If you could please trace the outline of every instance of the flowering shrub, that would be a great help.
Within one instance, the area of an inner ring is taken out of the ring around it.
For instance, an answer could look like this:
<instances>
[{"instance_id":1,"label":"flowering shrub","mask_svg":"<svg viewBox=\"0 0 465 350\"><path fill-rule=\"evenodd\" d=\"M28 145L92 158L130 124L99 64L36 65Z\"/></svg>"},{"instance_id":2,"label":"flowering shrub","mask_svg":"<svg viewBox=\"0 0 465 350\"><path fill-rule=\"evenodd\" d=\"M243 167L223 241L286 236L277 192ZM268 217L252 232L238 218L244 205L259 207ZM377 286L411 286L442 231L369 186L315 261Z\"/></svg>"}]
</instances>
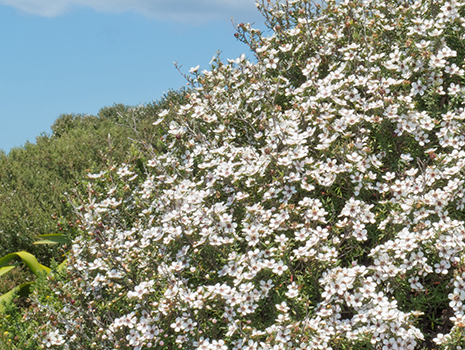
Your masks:
<instances>
[{"instance_id":1,"label":"flowering shrub","mask_svg":"<svg viewBox=\"0 0 465 350\"><path fill-rule=\"evenodd\" d=\"M465 316L464 205L465 128L463 124L464 9L460 1L329 1L322 5L305 0L258 4L272 33L267 36L245 24L239 24L237 36L254 51L255 63L243 57L225 62L214 57L210 71L191 70L192 89L187 103L177 107L177 118L169 120L165 154L152 154L144 172L138 164L124 164L90 176L89 193L76 205L83 226L70 251L68 275L52 277L49 288L56 296L45 300L43 292L32 298L38 313L25 317L45 319L41 346L64 349L173 349L406 349L440 347L457 349L464 345ZM163 124L167 109L155 123Z\"/></svg>"}]
</instances>

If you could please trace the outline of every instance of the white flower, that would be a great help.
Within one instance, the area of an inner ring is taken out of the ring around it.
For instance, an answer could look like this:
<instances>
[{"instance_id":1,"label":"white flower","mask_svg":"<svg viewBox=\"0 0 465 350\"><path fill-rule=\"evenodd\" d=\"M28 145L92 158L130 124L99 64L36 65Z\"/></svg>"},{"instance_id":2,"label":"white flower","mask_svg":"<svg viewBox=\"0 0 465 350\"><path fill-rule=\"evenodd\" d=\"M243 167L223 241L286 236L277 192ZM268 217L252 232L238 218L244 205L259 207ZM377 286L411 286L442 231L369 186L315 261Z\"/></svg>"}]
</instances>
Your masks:
<instances>
[{"instance_id":1,"label":"white flower","mask_svg":"<svg viewBox=\"0 0 465 350\"><path fill-rule=\"evenodd\" d=\"M107 171L100 171L99 173L95 174L90 174L92 173L87 174L88 177L92 179L98 178L102 178L103 176L106 172Z\"/></svg>"},{"instance_id":2,"label":"white flower","mask_svg":"<svg viewBox=\"0 0 465 350\"><path fill-rule=\"evenodd\" d=\"M447 61L444 59L444 55L440 52L436 55L431 55L430 61L430 65L433 67L438 68L442 68L446 65Z\"/></svg>"},{"instance_id":3,"label":"white flower","mask_svg":"<svg viewBox=\"0 0 465 350\"><path fill-rule=\"evenodd\" d=\"M293 282L288 286L288 290L285 294L287 297L292 299L298 296L299 294L299 286L295 283L297 282Z\"/></svg>"},{"instance_id":4,"label":"white flower","mask_svg":"<svg viewBox=\"0 0 465 350\"><path fill-rule=\"evenodd\" d=\"M460 85L454 84L456 83L451 83L448 89L449 94L452 95L456 95L461 89Z\"/></svg>"},{"instance_id":5,"label":"white flower","mask_svg":"<svg viewBox=\"0 0 465 350\"><path fill-rule=\"evenodd\" d=\"M66 341L62 338L64 337L59 333L58 329L47 334L45 338L44 338L42 342L44 343L47 348L51 347L53 345L61 345Z\"/></svg>"},{"instance_id":6,"label":"white flower","mask_svg":"<svg viewBox=\"0 0 465 350\"><path fill-rule=\"evenodd\" d=\"M415 95L419 94L422 96L423 96L426 89L426 88L419 79L417 82L413 82L412 85L412 94Z\"/></svg>"},{"instance_id":7,"label":"white flower","mask_svg":"<svg viewBox=\"0 0 465 350\"><path fill-rule=\"evenodd\" d=\"M286 271L288 268L287 264L286 266L282 261L278 261L280 262L275 263L272 268L272 271L278 275L282 275L284 271Z\"/></svg>"},{"instance_id":8,"label":"white flower","mask_svg":"<svg viewBox=\"0 0 465 350\"><path fill-rule=\"evenodd\" d=\"M198 64L197 66L190 68L189 73L196 73L198 70L200 66Z\"/></svg>"}]
</instances>

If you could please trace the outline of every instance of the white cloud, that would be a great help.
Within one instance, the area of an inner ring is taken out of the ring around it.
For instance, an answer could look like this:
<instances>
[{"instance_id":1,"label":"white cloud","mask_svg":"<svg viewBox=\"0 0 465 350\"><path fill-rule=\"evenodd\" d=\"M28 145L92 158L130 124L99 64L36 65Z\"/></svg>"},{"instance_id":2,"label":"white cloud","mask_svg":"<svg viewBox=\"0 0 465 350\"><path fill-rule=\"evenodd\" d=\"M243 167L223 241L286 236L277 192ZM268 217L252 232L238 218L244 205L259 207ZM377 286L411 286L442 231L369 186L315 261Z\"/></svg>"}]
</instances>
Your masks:
<instances>
[{"instance_id":1,"label":"white cloud","mask_svg":"<svg viewBox=\"0 0 465 350\"><path fill-rule=\"evenodd\" d=\"M145 16L161 20L202 24L212 20L223 20L233 18L237 21L253 21L261 18L255 6L255 0L0 0L0 4L11 6L30 14L48 17L59 16L76 8L83 7L88 7L100 12L110 12L117 13L129 11L139 13Z\"/></svg>"}]
</instances>

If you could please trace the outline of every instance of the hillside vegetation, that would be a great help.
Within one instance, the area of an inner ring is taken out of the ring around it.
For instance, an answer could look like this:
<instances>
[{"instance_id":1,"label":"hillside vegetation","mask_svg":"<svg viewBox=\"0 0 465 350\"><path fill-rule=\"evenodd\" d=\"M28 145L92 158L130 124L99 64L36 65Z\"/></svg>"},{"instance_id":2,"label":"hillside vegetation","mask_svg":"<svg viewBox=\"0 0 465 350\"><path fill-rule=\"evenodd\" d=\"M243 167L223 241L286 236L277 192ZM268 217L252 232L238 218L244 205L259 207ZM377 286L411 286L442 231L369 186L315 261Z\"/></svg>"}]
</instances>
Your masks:
<instances>
[{"instance_id":1,"label":"hillside vegetation","mask_svg":"<svg viewBox=\"0 0 465 350\"><path fill-rule=\"evenodd\" d=\"M160 138L164 131L152 125L152 121L160 111L183 99L184 91L171 91L159 101L136 107L117 105L100 109L99 116L61 115L52 126L52 135L42 134L36 138L36 143L28 143L22 147L13 148L8 154L0 151L0 257L15 252L24 250L35 255L40 262L48 266L52 260L61 261L67 246L33 245L39 235L58 233L74 238L79 222L74 212L71 201L81 189L85 189L88 173L101 171L112 165L127 162L133 163L142 158L141 152L133 145L142 140L155 149L160 146ZM6 292L11 285L8 281L9 276L1 276L0 294Z\"/></svg>"}]
</instances>

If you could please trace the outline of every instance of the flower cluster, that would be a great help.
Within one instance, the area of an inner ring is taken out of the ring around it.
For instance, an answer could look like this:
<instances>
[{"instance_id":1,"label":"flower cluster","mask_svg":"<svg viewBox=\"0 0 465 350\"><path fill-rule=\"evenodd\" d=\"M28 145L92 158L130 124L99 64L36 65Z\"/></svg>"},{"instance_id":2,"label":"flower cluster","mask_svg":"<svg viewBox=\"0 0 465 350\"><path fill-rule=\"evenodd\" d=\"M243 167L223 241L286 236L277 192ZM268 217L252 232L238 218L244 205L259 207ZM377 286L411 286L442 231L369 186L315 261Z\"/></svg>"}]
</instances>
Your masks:
<instances>
[{"instance_id":1,"label":"flower cluster","mask_svg":"<svg viewBox=\"0 0 465 350\"><path fill-rule=\"evenodd\" d=\"M243 57L223 62L215 56L208 71L191 70L193 87L185 104L177 107L175 120L167 121L166 153L151 155L144 173L137 173L136 165L126 164L95 175L87 198L77 207L82 222L81 233L70 250L69 279L60 285L62 310L51 311L44 301L36 301L46 313L68 313L67 321L55 326L68 336L63 347L111 348L256 349L332 349L368 345L380 349L413 349L427 339L443 346L462 345L465 312L464 255L465 242L464 197L465 138L463 97L465 19L462 1L357 0L327 1L323 6L304 0L257 4L273 34L267 36L246 24L239 24L237 36L255 53L255 63ZM428 302L440 314L430 323L424 314ZM162 125L169 111L164 111L154 123Z\"/></svg>"}]
</instances>

